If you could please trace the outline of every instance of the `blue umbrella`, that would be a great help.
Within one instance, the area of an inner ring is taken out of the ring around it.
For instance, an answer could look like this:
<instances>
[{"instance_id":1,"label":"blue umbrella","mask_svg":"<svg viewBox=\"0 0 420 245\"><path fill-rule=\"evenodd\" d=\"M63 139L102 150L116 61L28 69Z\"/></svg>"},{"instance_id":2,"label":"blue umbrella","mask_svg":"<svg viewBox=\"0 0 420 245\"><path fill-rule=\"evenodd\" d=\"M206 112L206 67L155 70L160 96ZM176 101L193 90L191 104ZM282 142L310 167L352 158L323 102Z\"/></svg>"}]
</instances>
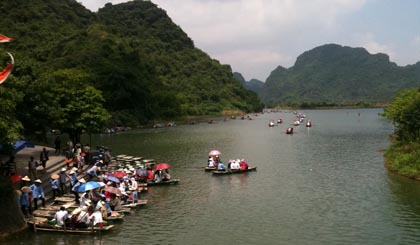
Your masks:
<instances>
[{"instance_id":1,"label":"blue umbrella","mask_svg":"<svg viewBox=\"0 0 420 245\"><path fill-rule=\"evenodd\" d=\"M120 181L117 177L110 175L108 175L107 178L108 180L116 183L120 183Z\"/></svg>"},{"instance_id":2,"label":"blue umbrella","mask_svg":"<svg viewBox=\"0 0 420 245\"><path fill-rule=\"evenodd\" d=\"M98 182L92 181L90 181L83 184L79 187L78 192L84 192L95 189L102 187L104 185L102 185Z\"/></svg>"}]
</instances>

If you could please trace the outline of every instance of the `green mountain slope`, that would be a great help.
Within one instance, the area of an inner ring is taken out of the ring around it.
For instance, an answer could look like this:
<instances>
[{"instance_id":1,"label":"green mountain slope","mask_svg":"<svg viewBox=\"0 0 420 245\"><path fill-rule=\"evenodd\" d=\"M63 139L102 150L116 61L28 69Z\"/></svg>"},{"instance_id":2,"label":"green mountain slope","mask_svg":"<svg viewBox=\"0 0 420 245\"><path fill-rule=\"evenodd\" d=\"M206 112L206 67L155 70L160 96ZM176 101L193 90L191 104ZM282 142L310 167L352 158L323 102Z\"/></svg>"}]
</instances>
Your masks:
<instances>
[{"instance_id":1,"label":"green mountain slope","mask_svg":"<svg viewBox=\"0 0 420 245\"><path fill-rule=\"evenodd\" d=\"M14 42L3 46L15 54L17 65L14 75L20 82L21 89L43 74L62 69L72 69L89 74L87 82L101 91L105 99L106 109L112 113L114 122L118 124L126 121L141 122L157 119L164 119L190 115L199 115L219 113L224 110L238 110L249 111L258 110L262 107L256 95L242 88L234 79L230 67L219 63L200 50L194 47L193 41L167 16L166 12L151 2L138 0L116 5L108 4L96 13L92 13L74 0L5 0L0 3L2 33L15 38ZM20 110L30 109L21 105Z\"/></svg>"},{"instance_id":2,"label":"green mountain slope","mask_svg":"<svg viewBox=\"0 0 420 245\"><path fill-rule=\"evenodd\" d=\"M389 61L389 57L384 54L378 54L372 55L362 48L353 48L332 44L328 44L313 49L304 53L298 57L293 67L289 68L278 67L271 73L259 95L264 103L271 105L318 105L333 104L337 105L362 103L387 103L399 90L420 86L419 64L411 66L401 67Z\"/></svg>"},{"instance_id":3,"label":"green mountain slope","mask_svg":"<svg viewBox=\"0 0 420 245\"><path fill-rule=\"evenodd\" d=\"M234 72L233 74L234 78L248 90L252 91L258 94L259 93L260 93L264 85L265 84L261 81L257 79L251 79L250 81L246 81L242 74L237 72Z\"/></svg>"}]
</instances>

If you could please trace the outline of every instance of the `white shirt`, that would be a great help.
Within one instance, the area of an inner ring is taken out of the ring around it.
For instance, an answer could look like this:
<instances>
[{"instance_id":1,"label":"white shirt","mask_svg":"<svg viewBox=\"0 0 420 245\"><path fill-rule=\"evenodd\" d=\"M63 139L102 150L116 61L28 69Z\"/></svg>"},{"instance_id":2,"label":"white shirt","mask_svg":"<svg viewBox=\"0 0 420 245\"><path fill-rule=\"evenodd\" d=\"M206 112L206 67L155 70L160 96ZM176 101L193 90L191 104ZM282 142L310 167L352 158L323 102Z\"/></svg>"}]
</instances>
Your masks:
<instances>
[{"instance_id":1,"label":"white shirt","mask_svg":"<svg viewBox=\"0 0 420 245\"><path fill-rule=\"evenodd\" d=\"M65 210L59 210L55 215L54 219L57 221L57 225L62 226L64 225L64 221L66 220L68 216L68 212Z\"/></svg>"},{"instance_id":2,"label":"white shirt","mask_svg":"<svg viewBox=\"0 0 420 245\"><path fill-rule=\"evenodd\" d=\"M102 213L98 210L94 212L89 216L89 222L92 221L93 221L93 225L95 226L96 224L101 223L103 222Z\"/></svg>"}]
</instances>

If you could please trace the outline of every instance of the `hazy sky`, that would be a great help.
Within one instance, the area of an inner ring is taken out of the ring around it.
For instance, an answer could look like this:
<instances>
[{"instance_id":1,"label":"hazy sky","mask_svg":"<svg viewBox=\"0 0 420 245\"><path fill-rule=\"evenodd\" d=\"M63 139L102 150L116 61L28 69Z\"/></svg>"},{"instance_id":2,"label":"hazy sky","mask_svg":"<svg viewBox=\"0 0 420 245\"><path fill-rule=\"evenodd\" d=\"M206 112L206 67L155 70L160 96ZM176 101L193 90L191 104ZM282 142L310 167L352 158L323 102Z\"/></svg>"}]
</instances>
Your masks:
<instances>
[{"instance_id":1,"label":"hazy sky","mask_svg":"<svg viewBox=\"0 0 420 245\"><path fill-rule=\"evenodd\" d=\"M364 47L371 53L385 53L390 56L390 60L402 66L420 61L420 1L416 0L152 0L155 4L164 9L172 20L183 29L194 42L197 47L224 64L230 64L233 70L242 73L247 81L254 78L264 81L279 64L287 68L293 65L297 57L304 52L323 44L332 43L354 47ZM78 0L92 11L96 11L109 2L116 4L129 0Z\"/></svg>"}]
</instances>

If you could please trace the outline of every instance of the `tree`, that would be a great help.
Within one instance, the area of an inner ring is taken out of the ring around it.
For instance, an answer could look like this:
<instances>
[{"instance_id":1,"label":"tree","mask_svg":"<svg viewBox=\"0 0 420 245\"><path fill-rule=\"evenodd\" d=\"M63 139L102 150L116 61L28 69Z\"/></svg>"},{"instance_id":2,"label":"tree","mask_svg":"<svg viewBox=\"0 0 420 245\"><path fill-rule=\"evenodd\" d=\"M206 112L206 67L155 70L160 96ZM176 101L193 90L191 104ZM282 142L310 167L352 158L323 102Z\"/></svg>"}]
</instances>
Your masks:
<instances>
[{"instance_id":1,"label":"tree","mask_svg":"<svg viewBox=\"0 0 420 245\"><path fill-rule=\"evenodd\" d=\"M0 143L3 147L3 151L8 154L14 149L10 146L21 137L21 133L23 128L21 123L16 119L16 115L15 111L17 102L21 100L21 96L16 90L8 88L4 86L0 86L0 121Z\"/></svg>"},{"instance_id":2,"label":"tree","mask_svg":"<svg viewBox=\"0 0 420 245\"><path fill-rule=\"evenodd\" d=\"M420 93L419 89L412 89L408 90L405 90L401 92L394 98L392 102L389 106L385 108L384 112L384 116L388 119L394 124L395 128L395 133L400 141L407 142L420 140Z\"/></svg>"},{"instance_id":3,"label":"tree","mask_svg":"<svg viewBox=\"0 0 420 245\"><path fill-rule=\"evenodd\" d=\"M68 133L71 140L75 143L79 143L81 134L84 132L92 133L99 132L105 125L110 117L109 113L103 107L104 100L100 91L91 86L89 82L90 76L85 71L76 69L63 69L49 73L45 73L31 85L32 97L34 108L34 114L42 115L43 119L33 119L36 120L42 120L45 124L44 128L58 129L62 132Z\"/></svg>"}]
</instances>

